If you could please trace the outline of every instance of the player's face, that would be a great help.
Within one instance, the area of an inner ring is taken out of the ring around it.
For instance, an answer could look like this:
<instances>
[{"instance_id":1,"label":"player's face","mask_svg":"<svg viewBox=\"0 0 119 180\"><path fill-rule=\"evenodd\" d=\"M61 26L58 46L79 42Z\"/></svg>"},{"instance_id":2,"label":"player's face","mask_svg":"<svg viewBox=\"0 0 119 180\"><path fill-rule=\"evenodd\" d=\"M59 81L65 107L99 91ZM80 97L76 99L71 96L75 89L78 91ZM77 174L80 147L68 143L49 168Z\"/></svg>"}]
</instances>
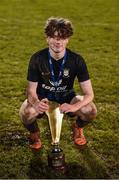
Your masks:
<instances>
[{"instance_id":1,"label":"player's face","mask_svg":"<svg viewBox=\"0 0 119 180\"><path fill-rule=\"evenodd\" d=\"M59 33L55 32L54 37L47 37L47 42L49 46L49 48L51 48L54 53L60 53L64 51L68 43L69 39L67 38L63 39L57 36L57 34Z\"/></svg>"}]
</instances>

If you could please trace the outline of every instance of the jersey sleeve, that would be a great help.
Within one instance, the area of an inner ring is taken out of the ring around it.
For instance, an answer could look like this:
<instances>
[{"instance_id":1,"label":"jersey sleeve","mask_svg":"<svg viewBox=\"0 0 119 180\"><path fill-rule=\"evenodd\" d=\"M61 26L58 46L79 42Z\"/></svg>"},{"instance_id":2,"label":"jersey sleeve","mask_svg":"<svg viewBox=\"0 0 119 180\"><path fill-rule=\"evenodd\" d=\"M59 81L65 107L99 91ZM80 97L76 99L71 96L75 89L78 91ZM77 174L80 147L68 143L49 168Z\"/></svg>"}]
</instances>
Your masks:
<instances>
[{"instance_id":1,"label":"jersey sleeve","mask_svg":"<svg viewBox=\"0 0 119 180\"><path fill-rule=\"evenodd\" d=\"M79 82L82 82L90 79L88 71L87 66L84 59L80 56L79 56L77 60L77 77Z\"/></svg>"},{"instance_id":2,"label":"jersey sleeve","mask_svg":"<svg viewBox=\"0 0 119 180\"><path fill-rule=\"evenodd\" d=\"M37 59L36 55L32 55L32 56L29 63L28 67L27 78L28 81L37 82L38 82L39 78L39 73Z\"/></svg>"}]
</instances>

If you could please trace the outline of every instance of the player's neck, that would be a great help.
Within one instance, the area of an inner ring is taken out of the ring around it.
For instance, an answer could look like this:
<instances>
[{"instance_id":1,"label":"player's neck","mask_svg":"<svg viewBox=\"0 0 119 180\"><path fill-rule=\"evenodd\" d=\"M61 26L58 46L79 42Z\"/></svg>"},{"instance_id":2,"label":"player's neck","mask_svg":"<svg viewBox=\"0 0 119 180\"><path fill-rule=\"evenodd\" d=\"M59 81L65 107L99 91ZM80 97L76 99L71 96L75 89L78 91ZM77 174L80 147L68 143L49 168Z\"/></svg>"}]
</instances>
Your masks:
<instances>
[{"instance_id":1,"label":"player's neck","mask_svg":"<svg viewBox=\"0 0 119 180\"><path fill-rule=\"evenodd\" d=\"M62 52L56 53L51 49L49 49L51 57L55 59L56 60L58 60L64 57L64 55L66 50L65 48Z\"/></svg>"}]
</instances>

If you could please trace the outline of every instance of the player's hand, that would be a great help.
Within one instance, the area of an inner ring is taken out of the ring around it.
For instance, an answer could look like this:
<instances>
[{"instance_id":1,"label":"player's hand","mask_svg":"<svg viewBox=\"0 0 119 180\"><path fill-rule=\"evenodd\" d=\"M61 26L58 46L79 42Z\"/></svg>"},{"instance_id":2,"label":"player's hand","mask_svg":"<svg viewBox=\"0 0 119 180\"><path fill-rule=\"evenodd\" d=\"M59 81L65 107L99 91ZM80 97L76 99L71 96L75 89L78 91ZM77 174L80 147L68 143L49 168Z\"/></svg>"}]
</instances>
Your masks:
<instances>
[{"instance_id":1,"label":"player's hand","mask_svg":"<svg viewBox=\"0 0 119 180\"><path fill-rule=\"evenodd\" d=\"M33 106L38 113L42 114L49 109L48 101L45 97L45 99L42 99L40 102L40 100L36 102L35 102Z\"/></svg>"},{"instance_id":2,"label":"player's hand","mask_svg":"<svg viewBox=\"0 0 119 180\"><path fill-rule=\"evenodd\" d=\"M74 104L72 105L67 103L63 103L65 104L60 105L60 109L61 113L75 112L80 109Z\"/></svg>"}]
</instances>

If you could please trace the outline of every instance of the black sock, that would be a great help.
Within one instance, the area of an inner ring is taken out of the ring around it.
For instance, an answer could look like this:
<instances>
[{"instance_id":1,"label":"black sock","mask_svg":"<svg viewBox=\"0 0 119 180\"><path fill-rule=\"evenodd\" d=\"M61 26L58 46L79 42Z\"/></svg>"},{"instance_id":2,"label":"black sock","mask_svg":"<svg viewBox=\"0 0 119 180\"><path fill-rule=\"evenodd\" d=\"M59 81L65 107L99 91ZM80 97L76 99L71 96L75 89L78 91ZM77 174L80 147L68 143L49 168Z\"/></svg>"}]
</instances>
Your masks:
<instances>
[{"instance_id":1,"label":"black sock","mask_svg":"<svg viewBox=\"0 0 119 180\"><path fill-rule=\"evenodd\" d=\"M79 116L76 121L77 126L81 128L82 128L88 124L90 123L90 121L82 120Z\"/></svg>"},{"instance_id":2,"label":"black sock","mask_svg":"<svg viewBox=\"0 0 119 180\"><path fill-rule=\"evenodd\" d=\"M23 124L26 129L32 133L39 131L38 125L36 121L32 122L34 123L28 124Z\"/></svg>"}]
</instances>

